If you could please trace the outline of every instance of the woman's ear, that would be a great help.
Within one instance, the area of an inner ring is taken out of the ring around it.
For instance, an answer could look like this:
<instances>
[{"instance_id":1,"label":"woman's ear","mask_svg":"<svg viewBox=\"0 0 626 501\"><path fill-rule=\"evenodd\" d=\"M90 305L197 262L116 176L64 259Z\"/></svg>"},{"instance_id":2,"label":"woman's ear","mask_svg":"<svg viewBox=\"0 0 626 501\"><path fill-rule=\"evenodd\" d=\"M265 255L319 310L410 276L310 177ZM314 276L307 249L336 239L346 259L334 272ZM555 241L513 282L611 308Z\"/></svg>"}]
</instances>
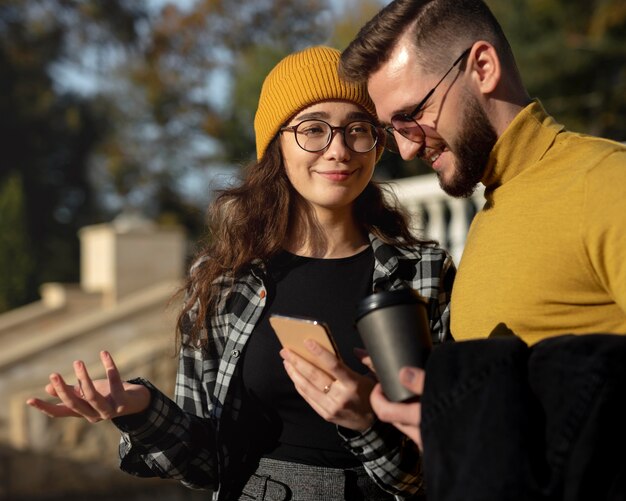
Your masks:
<instances>
[{"instance_id":1,"label":"woman's ear","mask_svg":"<svg viewBox=\"0 0 626 501\"><path fill-rule=\"evenodd\" d=\"M502 68L500 59L494 46L488 42L484 41L479 41L474 43L469 55L467 64L468 68L471 72L471 77L478 91L485 95L493 93L500 82Z\"/></svg>"}]
</instances>

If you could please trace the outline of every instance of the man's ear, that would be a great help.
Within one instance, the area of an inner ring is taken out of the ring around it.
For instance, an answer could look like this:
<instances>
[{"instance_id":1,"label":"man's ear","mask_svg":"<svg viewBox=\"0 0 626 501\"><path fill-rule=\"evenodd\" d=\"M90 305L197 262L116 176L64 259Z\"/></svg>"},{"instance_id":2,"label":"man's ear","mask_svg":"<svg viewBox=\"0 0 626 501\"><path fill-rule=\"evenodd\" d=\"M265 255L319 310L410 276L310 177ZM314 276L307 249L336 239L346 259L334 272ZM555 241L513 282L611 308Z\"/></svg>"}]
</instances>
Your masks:
<instances>
[{"instance_id":1,"label":"man's ear","mask_svg":"<svg viewBox=\"0 0 626 501\"><path fill-rule=\"evenodd\" d=\"M500 59L494 46L486 41L479 41L474 43L467 61L467 70L471 71L471 77L473 82L481 93L485 95L493 93L497 87L500 81L502 68Z\"/></svg>"}]
</instances>

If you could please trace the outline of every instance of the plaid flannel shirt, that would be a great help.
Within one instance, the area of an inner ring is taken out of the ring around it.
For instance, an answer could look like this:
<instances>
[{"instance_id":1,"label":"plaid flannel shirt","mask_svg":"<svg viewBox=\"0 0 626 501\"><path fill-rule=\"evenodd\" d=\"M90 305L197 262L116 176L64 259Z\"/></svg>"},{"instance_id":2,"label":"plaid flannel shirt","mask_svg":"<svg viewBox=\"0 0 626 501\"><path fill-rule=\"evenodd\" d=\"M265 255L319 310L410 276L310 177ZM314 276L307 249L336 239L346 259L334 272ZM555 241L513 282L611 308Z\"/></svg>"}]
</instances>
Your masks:
<instances>
[{"instance_id":1,"label":"plaid flannel shirt","mask_svg":"<svg viewBox=\"0 0 626 501\"><path fill-rule=\"evenodd\" d=\"M235 458L227 436L236 432L241 400L239 385L231 383L237 376L238 360L265 306L266 289L263 266L259 266L233 283L226 279L219 281L222 288L217 314L210 319L208 341L200 350L185 346L181 352L173 402L147 381L140 379L133 380L149 387L152 393L151 405L143 414L114 419L114 423L122 432L120 447L121 468L130 474L177 479L189 487L213 490L213 500L230 499L228 478L235 477L240 458ZM449 299L456 270L451 257L443 249L428 246L406 249L391 247L370 235L374 256L373 291L413 288L429 301L430 324L434 343L449 339ZM368 473L381 488L399 497L409 497L422 490L421 461L416 445L388 423L376 422L368 431L358 433L338 427L338 432L347 448L362 462ZM196 313L193 309L190 314L191 320Z\"/></svg>"}]
</instances>

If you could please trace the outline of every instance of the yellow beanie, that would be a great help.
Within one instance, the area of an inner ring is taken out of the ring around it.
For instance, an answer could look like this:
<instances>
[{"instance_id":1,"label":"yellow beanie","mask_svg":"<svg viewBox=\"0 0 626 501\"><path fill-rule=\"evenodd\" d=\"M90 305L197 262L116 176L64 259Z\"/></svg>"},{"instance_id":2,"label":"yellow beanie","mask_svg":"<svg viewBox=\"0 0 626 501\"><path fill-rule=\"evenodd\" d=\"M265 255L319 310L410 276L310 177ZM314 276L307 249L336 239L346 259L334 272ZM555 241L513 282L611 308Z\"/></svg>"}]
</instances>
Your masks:
<instances>
[{"instance_id":1,"label":"yellow beanie","mask_svg":"<svg viewBox=\"0 0 626 501\"><path fill-rule=\"evenodd\" d=\"M337 99L351 101L361 106L375 118L375 107L368 95L366 85L343 82L339 79L338 72L339 51L333 48L322 46L314 46L287 56L276 65L264 80L254 121L256 140L257 160L261 159L271 141L285 123L299 111L319 101Z\"/></svg>"}]
</instances>

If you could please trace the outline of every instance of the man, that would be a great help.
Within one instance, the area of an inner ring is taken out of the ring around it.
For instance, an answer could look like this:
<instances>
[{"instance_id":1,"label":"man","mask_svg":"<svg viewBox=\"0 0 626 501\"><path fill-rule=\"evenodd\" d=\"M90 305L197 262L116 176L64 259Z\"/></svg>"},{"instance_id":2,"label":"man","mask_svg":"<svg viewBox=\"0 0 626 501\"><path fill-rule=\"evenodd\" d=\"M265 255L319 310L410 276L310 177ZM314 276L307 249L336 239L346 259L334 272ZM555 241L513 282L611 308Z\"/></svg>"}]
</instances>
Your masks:
<instances>
[{"instance_id":1,"label":"man","mask_svg":"<svg viewBox=\"0 0 626 501\"><path fill-rule=\"evenodd\" d=\"M525 89L511 49L497 20L481 0L394 0L368 22L341 56L341 76L352 81L366 81L379 118L388 133L388 147L399 152L406 161L419 156L434 168L443 190L452 196L469 196L480 181L485 185L486 204L472 222L454 286L451 304L451 331L457 342L514 333L529 346L567 334L626 334L626 148L615 142L569 132L546 113L539 101L531 99ZM371 396L374 409L382 420L391 421L421 446L420 403L402 404L388 402L378 387ZM422 394L425 373L416 368L404 368L400 377L416 394Z\"/></svg>"}]
</instances>

